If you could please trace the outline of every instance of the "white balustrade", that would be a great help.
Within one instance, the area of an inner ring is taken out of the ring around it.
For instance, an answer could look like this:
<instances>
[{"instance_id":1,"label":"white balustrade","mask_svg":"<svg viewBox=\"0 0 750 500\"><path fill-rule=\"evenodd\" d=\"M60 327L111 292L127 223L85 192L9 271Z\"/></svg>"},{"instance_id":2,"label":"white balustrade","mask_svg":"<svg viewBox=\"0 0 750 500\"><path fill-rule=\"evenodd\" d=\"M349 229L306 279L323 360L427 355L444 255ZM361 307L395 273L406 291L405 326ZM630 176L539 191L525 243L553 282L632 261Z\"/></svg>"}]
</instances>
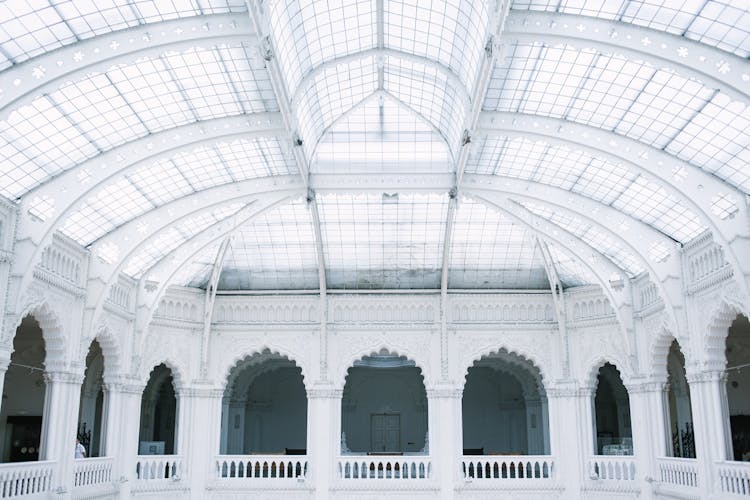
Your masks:
<instances>
[{"instance_id":1,"label":"white balustrade","mask_svg":"<svg viewBox=\"0 0 750 500\"><path fill-rule=\"evenodd\" d=\"M74 465L74 487L80 487L112 482L112 477L113 459L110 457L100 457L98 458L90 458L76 459Z\"/></svg>"},{"instance_id":2,"label":"white balustrade","mask_svg":"<svg viewBox=\"0 0 750 500\"><path fill-rule=\"evenodd\" d=\"M595 455L588 460L588 475L590 479L605 480L628 481L635 480L636 467L634 458L631 456L619 456Z\"/></svg>"},{"instance_id":3,"label":"white balustrade","mask_svg":"<svg viewBox=\"0 0 750 500\"><path fill-rule=\"evenodd\" d=\"M271 479L286 480L306 478L309 459L304 455L219 455L216 459L215 473L217 478Z\"/></svg>"},{"instance_id":4,"label":"white balustrade","mask_svg":"<svg viewBox=\"0 0 750 500\"><path fill-rule=\"evenodd\" d=\"M154 480L177 480L184 477L184 464L182 456L172 455L140 455L137 457L136 472L136 476L137 480L147 481Z\"/></svg>"},{"instance_id":5,"label":"white balustrade","mask_svg":"<svg viewBox=\"0 0 750 500\"><path fill-rule=\"evenodd\" d=\"M672 485L690 487L698 487L698 464L696 459L669 457L661 457L657 459L658 463L659 477L661 482Z\"/></svg>"},{"instance_id":6,"label":"white balustrade","mask_svg":"<svg viewBox=\"0 0 750 500\"><path fill-rule=\"evenodd\" d=\"M486 479L490 480L497 479L550 479L554 477L554 458L550 456L496 455L464 455L462 459L463 472L465 479Z\"/></svg>"},{"instance_id":7,"label":"white balustrade","mask_svg":"<svg viewBox=\"0 0 750 500\"><path fill-rule=\"evenodd\" d=\"M27 462L7 464L0 464L0 498L27 497L35 496L40 497L47 495L40 495L51 490L53 473L55 462L51 461L39 461L37 462Z\"/></svg>"},{"instance_id":8,"label":"white balustrade","mask_svg":"<svg viewBox=\"0 0 750 500\"><path fill-rule=\"evenodd\" d=\"M719 487L721 492L750 496L750 462L719 462L717 466L719 481Z\"/></svg>"},{"instance_id":9,"label":"white balustrade","mask_svg":"<svg viewBox=\"0 0 750 500\"><path fill-rule=\"evenodd\" d=\"M372 479L428 479L432 477L431 460L429 456L402 456L342 456L337 459L338 478L343 479L361 480Z\"/></svg>"}]
</instances>

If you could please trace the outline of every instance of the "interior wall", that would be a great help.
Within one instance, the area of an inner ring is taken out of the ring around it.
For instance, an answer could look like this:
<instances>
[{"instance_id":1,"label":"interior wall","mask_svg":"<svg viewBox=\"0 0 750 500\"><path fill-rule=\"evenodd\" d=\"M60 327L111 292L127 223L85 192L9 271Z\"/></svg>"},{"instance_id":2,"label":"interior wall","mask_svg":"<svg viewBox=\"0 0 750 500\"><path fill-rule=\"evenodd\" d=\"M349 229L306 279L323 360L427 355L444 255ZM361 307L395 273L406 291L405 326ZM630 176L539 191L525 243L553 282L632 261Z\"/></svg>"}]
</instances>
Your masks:
<instances>
[{"instance_id":1,"label":"interior wall","mask_svg":"<svg viewBox=\"0 0 750 500\"><path fill-rule=\"evenodd\" d=\"M38 451L45 396L45 384L43 374L45 351L41 328L31 316L23 319L16 332L9 366L5 376L0 413L0 443L2 443L2 461L37 460Z\"/></svg>"},{"instance_id":2,"label":"interior wall","mask_svg":"<svg viewBox=\"0 0 750 500\"><path fill-rule=\"evenodd\" d=\"M518 379L507 373L497 371L491 368L474 366L469 369L463 394L462 406L463 416L463 446L465 450L481 450L483 454L544 454L544 449L529 449L527 422L527 411L524 392ZM541 424L536 427L541 430Z\"/></svg>"},{"instance_id":3,"label":"interior wall","mask_svg":"<svg viewBox=\"0 0 750 500\"><path fill-rule=\"evenodd\" d=\"M366 453L372 451L371 434L372 415L395 414L399 416L399 431L400 451L406 453L419 453L425 449L425 437L428 427L428 414L426 393L419 369L414 367L399 367L377 368L356 366L349 369L342 400L342 430L345 434L348 449L353 453Z\"/></svg>"}]
</instances>

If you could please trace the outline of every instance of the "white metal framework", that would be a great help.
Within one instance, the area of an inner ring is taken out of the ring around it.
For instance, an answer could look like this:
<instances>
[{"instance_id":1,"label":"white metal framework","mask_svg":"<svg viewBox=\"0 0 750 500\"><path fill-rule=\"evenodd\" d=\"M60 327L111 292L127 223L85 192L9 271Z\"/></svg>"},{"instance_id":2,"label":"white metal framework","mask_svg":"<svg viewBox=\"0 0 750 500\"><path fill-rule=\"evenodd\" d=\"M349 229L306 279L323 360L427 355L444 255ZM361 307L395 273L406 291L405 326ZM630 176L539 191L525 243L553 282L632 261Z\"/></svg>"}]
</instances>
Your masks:
<instances>
[{"instance_id":1,"label":"white metal framework","mask_svg":"<svg viewBox=\"0 0 750 500\"><path fill-rule=\"evenodd\" d=\"M747 294L750 271L747 197L750 191L750 8L729 2L523 1L507 2L365 0L267 2L227 0L96 2L52 0L45 2L7 1L0 6L0 194L20 206L14 272L25 289L53 236L59 232L93 252L89 286L108 289L122 277L138 281L143 292L158 277L159 291L172 284L223 291L272 290L374 290L553 289L597 284L614 297L608 269L629 280L649 275L670 307L681 308L679 248L710 232ZM138 303L151 310L159 294L142 292ZM569 244L576 239L593 257L587 261Z\"/></svg>"}]
</instances>

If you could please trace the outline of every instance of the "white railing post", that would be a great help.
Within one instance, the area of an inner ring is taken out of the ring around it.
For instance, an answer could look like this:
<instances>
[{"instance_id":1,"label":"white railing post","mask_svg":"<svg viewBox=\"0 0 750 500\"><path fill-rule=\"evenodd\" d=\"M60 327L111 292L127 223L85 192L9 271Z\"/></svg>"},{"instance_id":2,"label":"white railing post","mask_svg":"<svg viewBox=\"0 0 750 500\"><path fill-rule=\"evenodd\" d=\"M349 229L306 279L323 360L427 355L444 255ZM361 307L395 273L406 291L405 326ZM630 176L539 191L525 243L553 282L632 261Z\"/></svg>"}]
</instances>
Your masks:
<instances>
[{"instance_id":1,"label":"white railing post","mask_svg":"<svg viewBox=\"0 0 750 500\"><path fill-rule=\"evenodd\" d=\"M331 482L336 472L336 463L335 458L340 454L341 416L341 400L343 391L327 384L314 386L307 391L308 398L307 429L307 454L309 462L309 474L315 488L315 500L324 500L329 498Z\"/></svg>"}]
</instances>

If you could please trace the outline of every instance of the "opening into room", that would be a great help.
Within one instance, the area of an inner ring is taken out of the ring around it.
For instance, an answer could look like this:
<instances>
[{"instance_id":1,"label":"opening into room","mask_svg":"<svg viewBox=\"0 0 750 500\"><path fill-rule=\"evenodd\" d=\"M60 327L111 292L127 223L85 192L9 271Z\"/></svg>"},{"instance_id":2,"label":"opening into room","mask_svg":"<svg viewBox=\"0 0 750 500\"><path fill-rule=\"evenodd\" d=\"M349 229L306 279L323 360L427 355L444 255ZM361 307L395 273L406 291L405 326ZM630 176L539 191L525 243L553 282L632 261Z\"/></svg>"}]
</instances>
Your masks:
<instances>
[{"instance_id":1,"label":"opening into room","mask_svg":"<svg viewBox=\"0 0 750 500\"><path fill-rule=\"evenodd\" d=\"M668 381L667 386L667 396L670 432L670 440L671 456L686 458L696 458L695 447L691 400L689 387L686 377L685 360L678 342L674 340L671 345L667 358Z\"/></svg>"},{"instance_id":2,"label":"opening into room","mask_svg":"<svg viewBox=\"0 0 750 500\"><path fill-rule=\"evenodd\" d=\"M633 450L629 400L629 396L616 367L610 363L606 363L598 370L597 385L594 400L594 418L596 442L596 454L601 455L633 455Z\"/></svg>"},{"instance_id":3,"label":"opening into room","mask_svg":"<svg viewBox=\"0 0 750 500\"><path fill-rule=\"evenodd\" d=\"M342 399L342 422L341 455L427 455L429 451L427 397L420 368L410 359L382 351L378 354L364 357L349 368Z\"/></svg>"},{"instance_id":4,"label":"opening into room","mask_svg":"<svg viewBox=\"0 0 750 500\"><path fill-rule=\"evenodd\" d=\"M175 445L177 410L177 401L172 372L166 365L160 364L153 369L143 393L141 404L139 444L139 455L165 455L175 454Z\"/></svg>"},{"instance_id":5,"label":"opening into room","mask_svg":"<svg viewBox=\"0 0 750 500\"><path fill-rule=\"evenodd\" d=\"M5 377L0 412L0 422L4 422L0 429L0 441L2 445L2 462L11 462L35 461L39 459L45 396L44 366L46 353L41 328L33 316L26 316L17 328L13 343L13 350Z\"/></svg>"},{"instance_id":6,"label":"opening into room","mask_svg":"<svg viewBox=\"0 0 750 500\"><path fill-rule=\"evenodd\" d=\"M86 359L86 368L81 390L77 431L77 438L84 448L86 453L86 457L97 457L101 455L101 437L103 403L104 399L103 386L104 358L99 344L95 339L91 344Z\"/></svg>"},{"instance_id":7,"label":"opening into room","mask_svg":"<svg viewBox=\"0 0 750 500\"><path fill-rule=\"evenodd\" d=\"M220 452L226 455L305 455L307 438L307 398L301 370L293 361L267 351L244 359L231 370L223 399Z\"/></svg>"},{"instance_id":8,"label":"opening into room","mask_svg":"<svg viewBox=\"0 0 750 500\"><path fill-rule=\"evenodd\" d=\"M732 459L739 461L750 461L750 323L745 315L738 315L730 327L726 342L727 376L726 388L730 419L732 443Z\"/></svg>"}]
</instances>

